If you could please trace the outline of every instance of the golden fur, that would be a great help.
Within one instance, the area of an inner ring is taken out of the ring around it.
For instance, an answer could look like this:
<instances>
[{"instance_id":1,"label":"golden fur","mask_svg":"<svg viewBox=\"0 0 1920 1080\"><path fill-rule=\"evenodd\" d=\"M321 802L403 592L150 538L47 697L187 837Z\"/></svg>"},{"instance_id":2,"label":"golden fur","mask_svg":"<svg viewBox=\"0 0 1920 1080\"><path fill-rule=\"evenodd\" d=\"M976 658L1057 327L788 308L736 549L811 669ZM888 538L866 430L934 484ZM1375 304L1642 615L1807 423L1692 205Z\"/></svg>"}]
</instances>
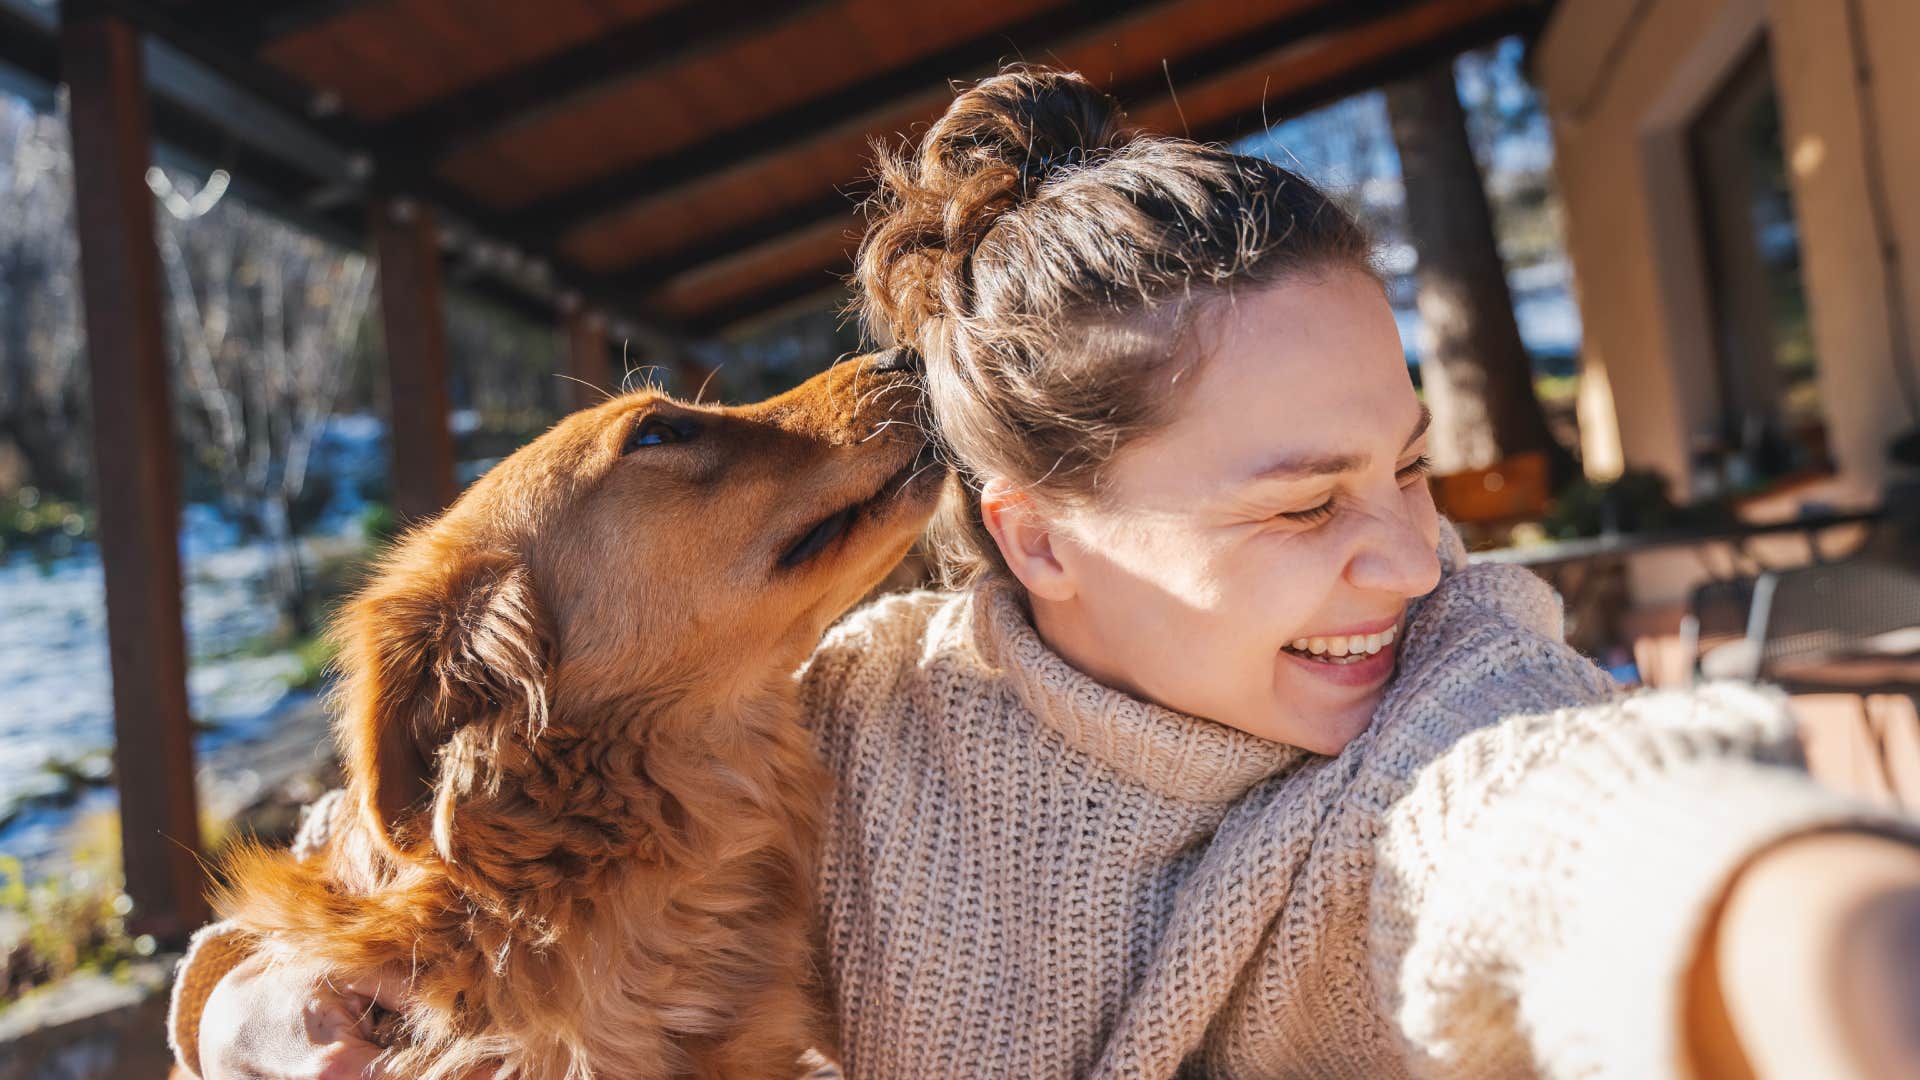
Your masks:
<instances>
[{"instance_id":1,"label":"golden fur","mask_svg":"<svg viewBox=\"0 0 1920 1080\"><path fill-rule=\"evenodd\" d=\"M335 624L342 681L336 733L348 771L347 802L326 852L305 862L258 849L240 853L220 907L277 957L321 963L348 977L397 963L413 967L412 1002L398 1021L390 1066L399 1075L454 1078L487 1061L525 1078L760 1078L796 1075L803 1051L827 1038L810 987L811 876L826 778L797 719L793 674L829 624L898 562L930 513L940 482L911 418L919 393L886 355L838 365L788 394L745 408L698 407L639 392L573 415L490 471L441 517L406 536ZM843 532L806 558L802 540L830 514L857 506Z\"/></svg>"}]
</instances>

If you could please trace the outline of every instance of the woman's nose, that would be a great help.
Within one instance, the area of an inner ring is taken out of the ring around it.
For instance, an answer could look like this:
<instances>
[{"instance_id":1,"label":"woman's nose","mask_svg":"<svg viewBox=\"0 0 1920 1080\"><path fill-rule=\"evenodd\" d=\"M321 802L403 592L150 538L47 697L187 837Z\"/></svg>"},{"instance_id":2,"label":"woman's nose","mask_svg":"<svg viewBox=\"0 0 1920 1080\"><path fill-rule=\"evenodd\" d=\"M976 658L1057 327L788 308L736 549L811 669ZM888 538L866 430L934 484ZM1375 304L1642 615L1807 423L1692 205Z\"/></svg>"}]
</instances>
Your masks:
<instances>
[{"instance_id":1,"label":"woman's nose","mask_svg":"<svg viewBox=\"0 0 1920 1080\"><path fill-rule=\"evenodd\" d=\"M1441 569L1437 548L1437 515L1430 509L1423 514L1416 508L1407 508L1398 513L1382 515L1371 522L1360 548L1349 564L1349 578L1356 587L1412 598L1431 592L1439 583ZM1433 528L1422 527L1430 521Z\"/></svg>"}]
</instances>

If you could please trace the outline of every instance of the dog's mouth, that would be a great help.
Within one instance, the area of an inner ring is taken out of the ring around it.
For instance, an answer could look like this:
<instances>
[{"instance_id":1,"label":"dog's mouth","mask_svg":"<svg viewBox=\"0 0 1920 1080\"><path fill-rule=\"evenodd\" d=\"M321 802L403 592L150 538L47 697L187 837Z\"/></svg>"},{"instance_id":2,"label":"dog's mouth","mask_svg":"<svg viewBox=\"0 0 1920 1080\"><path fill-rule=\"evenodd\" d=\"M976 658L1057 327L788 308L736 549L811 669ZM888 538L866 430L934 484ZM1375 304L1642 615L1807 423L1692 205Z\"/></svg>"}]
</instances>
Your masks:
<instances>
[{"instance_id":1,"label":"dog's mouth","mask_svg":"<svg viewBox=\"0 0 1920 1080\"><path fill-rule=\"evenodd\" d=\"M778 566L784 570L795 569L815 559L846 535L856 522L887 504L910 486L918 486L926 475L941 476L933 445L929 442L867 497L819 520L790 545L778 559Z\"/></svg>"}]
</instances>

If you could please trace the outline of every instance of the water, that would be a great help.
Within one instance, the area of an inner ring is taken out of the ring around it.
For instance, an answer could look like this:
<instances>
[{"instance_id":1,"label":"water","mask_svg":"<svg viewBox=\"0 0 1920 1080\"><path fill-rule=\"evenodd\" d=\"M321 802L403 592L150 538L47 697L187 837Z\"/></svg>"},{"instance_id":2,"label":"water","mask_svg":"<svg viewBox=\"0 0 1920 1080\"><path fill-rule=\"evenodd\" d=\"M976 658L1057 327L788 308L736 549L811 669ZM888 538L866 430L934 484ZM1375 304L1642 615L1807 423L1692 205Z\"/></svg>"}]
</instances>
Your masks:
<instances>
[{"instance_id":1,"label":"water","mask_svg":"<svg viewBox=\"0 0 1920 1080\"><path fill-rule=\"evenodd\" d=\"M58 762L94 779L105 779L106 757L113 743L111 693L106 636L103 573L96 555L90 552L43 567L21 559L0 566L0 733L0 816L16 818L0 831L0 851L32 859L56 842L59 830L76 810L111 803L110 793L89 793L78 807L58 804L68 783L48 767ZM256 544L195 553L190 542L184 582L185 612L192 658L188 682L192 713L204 729L195 739L202 753L231 741L257 738L267 733L290 697L289 682L301 675L302 663L288 652L251 655L247 646L276 630L277 614L262 590L272 567L270 551Z\"/></svg>"},{"instance_id":2,"label":"water","mask_svg":"<svg viewBox=\"0 0 1920 1080\"><path fill-rule=\"evenodd\" d=\"M114 805L112 789L89 789L72 803L68 781L49 768L56 764L102 781L113 739L103 571L96 552L88 545L72 556L42 565L23 555L0 563L0 823L0 852L35 861L53 852L74 814ZM194 742L199 753L266 737L307 695L290 691L288 684L302 673L302 663L289 652L259 653L254 644L277 631L279 616L268 587L276 558L269 545L247 541L212 507L190 506L183 511L181 541L184 613L188 638L190 708L201 729ZM333 478L335 494L318 534L306 540L309 566L323 553L342 553L361 543L356 522L367 488L382 471L378 423L359 416L333 419L316 452L316 468Z\"/></svg>"}]
</instances>

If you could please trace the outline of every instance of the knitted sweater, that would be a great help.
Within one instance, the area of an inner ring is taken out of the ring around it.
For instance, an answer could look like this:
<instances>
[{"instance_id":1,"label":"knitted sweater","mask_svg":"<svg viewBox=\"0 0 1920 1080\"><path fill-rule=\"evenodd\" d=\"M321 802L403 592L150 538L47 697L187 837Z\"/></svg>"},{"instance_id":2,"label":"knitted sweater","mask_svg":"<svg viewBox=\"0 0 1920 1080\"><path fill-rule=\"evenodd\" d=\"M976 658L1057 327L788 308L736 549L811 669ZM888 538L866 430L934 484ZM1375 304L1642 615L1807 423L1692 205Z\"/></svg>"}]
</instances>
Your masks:
<instances>
[{"instance_id":1,"label":"knitted sweater","mask_svg":"<svg viewBox=\"0 0 1920 1080\"><path fill-rule=\"evenodd\" d=\"M821 867L823 967L839 1029L838 1058L852 1080L907 1080L950 1075L1039 1078L1515 1076L1681 1076L1681 978L1718 891L1751 853L1790 834L1842 825L1913 832L1910 825L1816 788L1798 768L1794 730L1774 695L1735 686L1618 698L1604 675L1559 641L1559 600L1531 574L1510 567L1466 567L1453 539L1442 586L1415 609L1396 675L1371 727L1336 757L1318 756L1145 703L1094 682L1041 643L1012 584L993 579L966 593L893 596L856 613L830 634L802 676L807 715L837 779ZM182 965L172 1029L188 1067L206 990L237 959L224 926L213 926Z\"/></svg>"}]
</instances>

